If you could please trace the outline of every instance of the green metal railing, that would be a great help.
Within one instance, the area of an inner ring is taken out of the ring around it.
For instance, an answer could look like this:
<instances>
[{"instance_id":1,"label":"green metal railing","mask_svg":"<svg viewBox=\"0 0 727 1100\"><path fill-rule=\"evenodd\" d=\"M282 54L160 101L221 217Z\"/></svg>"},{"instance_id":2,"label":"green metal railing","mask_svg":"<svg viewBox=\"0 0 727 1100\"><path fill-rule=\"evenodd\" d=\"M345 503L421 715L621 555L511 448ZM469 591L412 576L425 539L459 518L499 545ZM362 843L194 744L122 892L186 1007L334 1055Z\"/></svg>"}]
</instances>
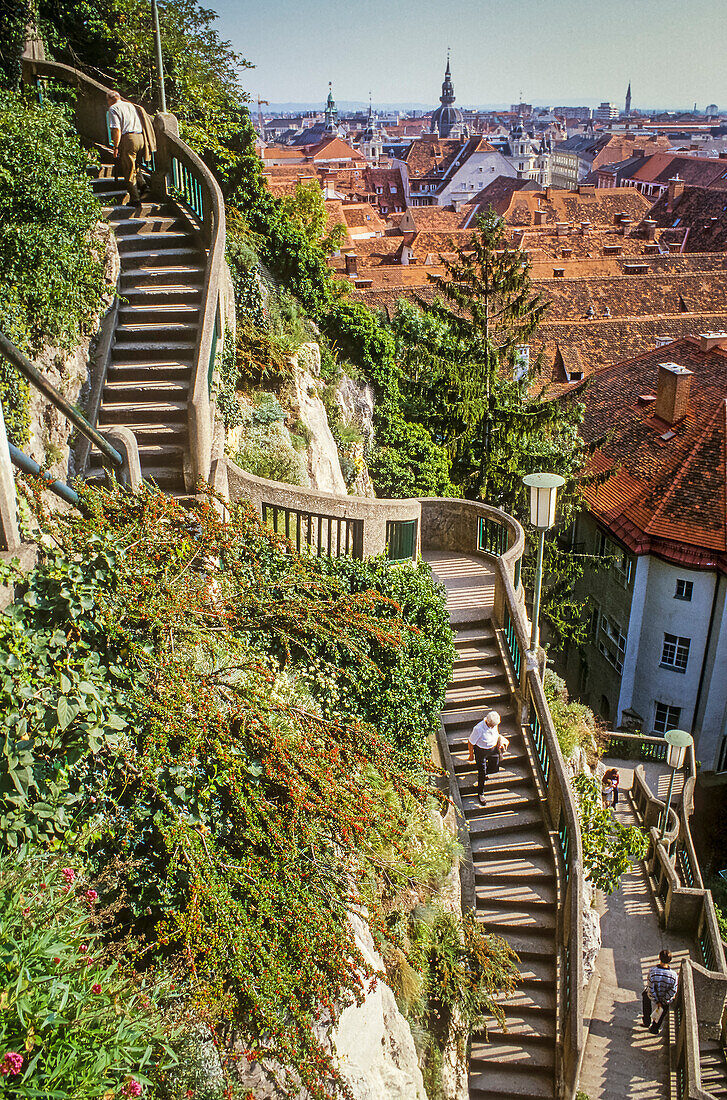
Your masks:
<instances>
[{"instance_id":1,"label":"green metal railing","mask_svg":"<svg viewBox=\"0 0 727 1100\"><path fill-rule=\"evenodd\" d=\"M567 883L570 876L570 866L569 853L570 841L567 824L563 810L561 809L558 831L558 836L560 848L565 870L565 878Z\"/></svg>"},{"instance_id":2,"label":"green metal railing","mask_svg":"<svg viewBox=\"0 0 727 1100\"><path fill-rule=\"evenodd\" d=\"M505 636L508 650L512 663L514 672L517 680L520 681L522 665L522 655L518 641L516 629L509 610L510 609L506 609L505 616Z\"/></svg>"},{"instance_id":3,"label":"green metal railing","mask_svg":"<svg viewBox=\"0 0 727 1100\"><path fill-rule=\"evenodd\" d=\"M415 518L410 520L399 520L387 521L386 528L386 542L389 560L394 561L412 560L416 554L418 527L418 522Z\"/></svg>"},{"instance_id":4,"label":"green metal railing","mask_svg":"<svg viewBox=\"0 0 727 1100\"><path fill-rule=\"evenodd\" d=\"M498 556L502 556L508 548L509 537L508 530L504 525L487 517L479 517L477 532L477 549L482 552L488 553Z\"/></svg>"},{"instance_id":5,"label":"green metal railing","mask_svg":"<svg viewBox=\"0 0 727 1100\"><path fill-rule=\"evenodd\" d=\"M545 784L547 786L550 774L550 760L547 743L535 708L531 699L529 710L529 727L532 737L537 757ZM563 819L561 815L561 823L563 823Z\"/></svg>"},{"instance_id":6,"label":"green metal railing","mask_svg":"<svg viewBox=\"0 0 727 1100\"><path fill-rule=\"evenodd\" d=\"M717 964L711 940L708 934L707 924L705 919L703 929L699 938L699 947L704 966L711 971L717 970Z\"/></svg>"},{"instance_id":7,"label":"green metal railing","mask_svg":"<svg viewBox=\"0 0 727 1100\"><path fill-rule=\"evenodd\" d=\"M659 739L638 738L633 736L623 737L617 733L613 733L608 736L605 748L605 755L633 759L639 759L647 761L663 762L667 760L668 747L667 743Z\"/></svg>"},{"instance_id":8,"label":"green metal railing","mask_svg":"<svg viewBox=\"0 0 727 1100\"><path fill-rule=\"evenodd\" d=\"M191 210L200 221L204 220L203 188L199 180L189 167L176 157L172 155L171 162L171 182L176 192L180 195Z\"/></svg>"}]
</instances>

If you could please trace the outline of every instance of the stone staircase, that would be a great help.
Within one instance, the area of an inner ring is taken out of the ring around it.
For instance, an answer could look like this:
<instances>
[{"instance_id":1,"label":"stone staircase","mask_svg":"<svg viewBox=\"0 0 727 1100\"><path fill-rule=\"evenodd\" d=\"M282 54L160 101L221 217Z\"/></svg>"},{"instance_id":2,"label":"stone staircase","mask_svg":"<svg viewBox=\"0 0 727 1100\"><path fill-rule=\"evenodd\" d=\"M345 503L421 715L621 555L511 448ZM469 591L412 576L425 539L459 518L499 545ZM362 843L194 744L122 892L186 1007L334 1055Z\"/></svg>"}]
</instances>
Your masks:
<instances>
[{"instance_id":1,"label":"stone staircase","mask_svg":"<svg viewBox=\"0 0 727 1100\"><path fill-rule=\"evenodd\" d=\"M699 1057L702 1088L711 1096L719 1100L727 1097L727 1060L724 1049L719 1042L712 1040L704 1040L700 1039Z\"/></svg>"},{"instance_id":2,"label":"stone staircase","mask_svg":"<svg viewBox=\"0 0 727 1100\"><path fill-rule=\"evenodd\" d=\"M207 257L192 222L172 203L145 202L135 207L121 203L126 191L113 177L113 165L104 164L92 185L117 238L121 262L120 291L121 301L98 418L99 430L122 424L133 431L138 443L143 478L152 480L161 488L176 495L185 493L184 458L188 442L187 407ZM103 476L99 454L92 450L85 477L92 479Z\"/></svg>"},{"instance_id":3,"label":"stone staircase","mask_svg":"<svg viewBox=\"0 0 727 1100\"><path fill-rule=\"evenodd\" d=\"M515 993L501 1001L506 1021L506 1030L493 1023L484 1034L472 1036L469 1084L470 1100L551 1100L555 1097L556 989L556 954L555 939L557 892L554 856L524 739L511 703L509 686L493 627L489 619L455 624L456 661L442 716L470 833L475 875L477 917L487 931L501 935L520 956L521 981ZM476 765L468 763L467 739L474 724L492 707L501 715L500 731L510 740L510 749L499 772L487 780L484 807L476 799Z\"/></svg>"}]
</instances>

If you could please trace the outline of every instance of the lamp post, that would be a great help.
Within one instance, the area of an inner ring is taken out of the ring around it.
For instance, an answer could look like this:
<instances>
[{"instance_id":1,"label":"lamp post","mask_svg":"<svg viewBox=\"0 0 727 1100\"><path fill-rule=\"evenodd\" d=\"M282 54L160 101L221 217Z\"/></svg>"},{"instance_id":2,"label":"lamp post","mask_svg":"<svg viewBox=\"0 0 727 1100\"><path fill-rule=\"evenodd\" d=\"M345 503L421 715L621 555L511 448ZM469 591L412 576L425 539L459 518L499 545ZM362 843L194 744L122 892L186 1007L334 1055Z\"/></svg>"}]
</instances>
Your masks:
<instances>
[{"instance_id":1,"label":"lamp post","mask_svg":"<svg viewBox=\"0 0 727 1100\"><path fill-rule=\"evenodd\" d=\"M664 738L668 745L667 763L672 770L670 778L666 802L659 839L663 840L666 831L676 772L682 767L686 751L693 743L693 738L688 732L676 729L665 732Z\"/></svg>"},{"instance_id":2,"label":"lamp post","mask_svg":"<svg viewBox=\"0 0 727 1100\"><path fill-rule=\"evenodd\" d=\"M159 22L158 7L157 0L151 0L152 11L153 31L155 43L156 66L160 95L160 106L161 112L165 114L167 110L165 91Z\"/></svg>"},{"instance_id":3,"label":"lamp post","mask_svg":"<svg viewBox=\"0 0 727 1100\"><path fill-rule=\"evenodd\" d=\"M539 644L539 619L542 584L542 571L545 536L546 532L554 524L557 492L565 483L564 478L556 474L540 472L524 476L523 481L530 491L530 522L537 530L539 535L531 627L530 650L536 650Z\"/></svg>"}]
</instances>

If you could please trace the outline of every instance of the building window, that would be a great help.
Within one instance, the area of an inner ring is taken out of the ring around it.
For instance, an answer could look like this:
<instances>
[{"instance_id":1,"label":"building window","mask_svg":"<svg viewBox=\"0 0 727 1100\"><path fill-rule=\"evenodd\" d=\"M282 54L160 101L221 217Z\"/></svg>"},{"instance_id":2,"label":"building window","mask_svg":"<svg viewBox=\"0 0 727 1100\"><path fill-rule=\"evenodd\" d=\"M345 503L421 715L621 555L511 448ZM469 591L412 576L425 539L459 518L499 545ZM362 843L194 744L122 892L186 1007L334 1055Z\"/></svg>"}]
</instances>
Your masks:
<instances>
[{"instance_id":1,"label":"building window","mask_svg":"<svg viewBox=\"0 0 727 1100\"><path fill-rule=\"evenodd\" d=\"M670 729L678 728L681 712L681 707L671 706L657 701L655 704L654 733L662 735Z\"/></svg>"},{"instance_id":2,"label":"building window","mask_svg":"<svg viewBox=\"0 0 727 1100\"><path fill-rule=\"evenodd\" d=\"M633 557L604 533L600 531L597 534L597 553L599 557L607 557L612 559L612 563L617 579L626 586L631 582L633 571Z\"/></svg>"},{"instance_id":3,"label":"building window","mask_svg":"<svg viewBox=\"0 0 727 1100\"><path fill-rule=\"evenodd\" d=\"M383 194L383 187L377 186L376 189L376 193L380 195Z\"/></svg>"},{"instance_id":4,"label":"building window","mask_svg":"<svg viewBox=\"0 0 727 1100\"><path fill-rule=\"evenodd\" d=\"M682 579L677 579L676 582L675 598L691 602L693 590L693 582Z\"/></svg>"},{"instance_id":5,"label":"building window","mask_svg":"<svg viewBox=\"0 0 727 1100\"><path fill-rule=\"evenodd\" d=\"M682 672L686 671L688 660L690 644L690 639L686 637L676 636L665 632L663 649L661 661L661 665Z\"/></svg>"},{"instance_id":6,"label":"building window","mask_svg":"<svg viewBox=\"0 0 727 1100\"><path fill-rule=\"evenodd\" d=\"M600 618L600 628L598 636L598 649L619 674L622 672L626 646L626 638L623 634L618 624L607 615L602 614Z\"/></svg>"}]
</instances>

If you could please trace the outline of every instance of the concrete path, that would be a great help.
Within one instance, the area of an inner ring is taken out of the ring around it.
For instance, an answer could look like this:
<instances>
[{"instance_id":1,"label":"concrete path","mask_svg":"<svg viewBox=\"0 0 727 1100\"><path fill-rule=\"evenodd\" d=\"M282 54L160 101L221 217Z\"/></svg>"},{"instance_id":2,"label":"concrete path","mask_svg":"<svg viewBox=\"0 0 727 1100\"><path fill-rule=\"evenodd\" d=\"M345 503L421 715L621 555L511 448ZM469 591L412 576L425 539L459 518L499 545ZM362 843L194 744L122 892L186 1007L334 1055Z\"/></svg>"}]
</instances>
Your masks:
<instances>
[{"instance_id":1,"label":"concrete path","mask_svg":"<svg viewBox=\"0 0 727 1100\"><path fill-rule=\"evenodd\" d=\"M623 877L619 891L602 899L599 906L603 944L597 963L597 971L600 981L584 1056L579 1087L590 1100L669 1100L669 1028L665 1025L656 1037L641 1025L641 994L650 968L657 963L659 951L665 946L673 952L676 970L689 952L689 941L660 929L656 907L650 893L643 865L638 865ZM616 817L628 826L638 824L626 794L622 794ZM628 790L627 764L620 770L622 787Z\"/></svg>"},{"instance_id":2,"label":"concrete path","mask_svg":"<svg viewBox=\"0 0 727 1100\"><path fill-rule=\"evenodd\" d=\"M429 564L436 579L447 587L447 606L452 624L488 618L493 614L495 573L483 557L442 551L428 551L424 550L421 557Z\"/></svg>"}]
</instances>

